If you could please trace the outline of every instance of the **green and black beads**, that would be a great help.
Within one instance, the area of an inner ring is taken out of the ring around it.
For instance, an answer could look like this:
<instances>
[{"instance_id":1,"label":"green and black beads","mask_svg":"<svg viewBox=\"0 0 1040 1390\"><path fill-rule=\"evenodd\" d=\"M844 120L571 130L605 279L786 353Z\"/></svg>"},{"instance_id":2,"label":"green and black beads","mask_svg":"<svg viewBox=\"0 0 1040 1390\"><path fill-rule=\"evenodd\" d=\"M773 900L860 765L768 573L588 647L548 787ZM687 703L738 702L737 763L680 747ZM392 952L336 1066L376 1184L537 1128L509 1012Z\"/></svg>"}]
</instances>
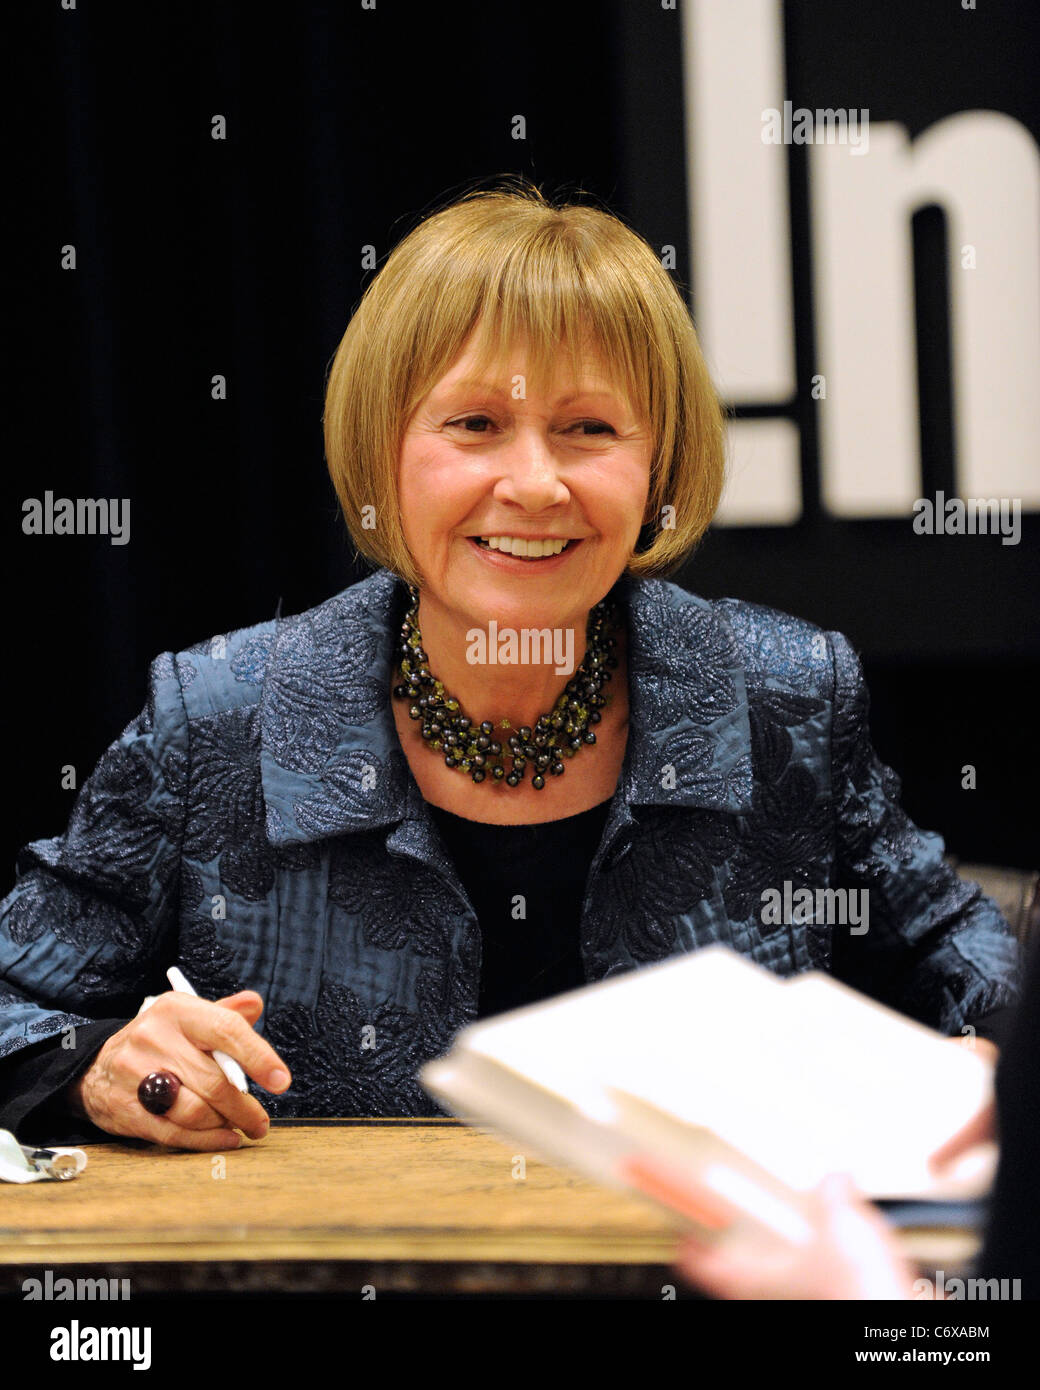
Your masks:
<instances>
[{"instance_id":1,"label":"green and black beads","mask_svg":"<svg viewBox=\"0 0 1040 1390\"><path fill-rule=\"evenodd\" d=\"M443 755L446 766L468 774L476 784L489 778L516 787L531 766L533 788L542 790L548 776L563 775L566 761L584 746L597 742L593 726L601 721L601 709L608 701L602 690L617 667L614 606L605 598L590 611L584 659L549 713L540 716L534 727L522 726L512 734L509 720L501 720L500 733L507 736L504 747L491 720L476 723L462 712L458 699L448 693L430 671L417 620L420 593L412 586L410 606L402 625L397 667L402 682L394 687L394 697L409 701L409 718L421 723L421 736L431 749Z\"/></svg>"}]
</instances>

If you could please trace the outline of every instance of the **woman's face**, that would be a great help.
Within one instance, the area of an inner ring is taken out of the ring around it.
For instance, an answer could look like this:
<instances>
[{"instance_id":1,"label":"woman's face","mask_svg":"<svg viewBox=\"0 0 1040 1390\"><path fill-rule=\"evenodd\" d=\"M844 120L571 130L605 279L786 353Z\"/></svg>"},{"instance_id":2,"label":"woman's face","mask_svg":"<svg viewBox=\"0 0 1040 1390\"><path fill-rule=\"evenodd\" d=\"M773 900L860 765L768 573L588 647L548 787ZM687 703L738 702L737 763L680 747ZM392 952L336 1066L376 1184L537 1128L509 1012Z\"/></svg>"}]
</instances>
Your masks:
<instances>
[{"instance_id":1,"label":"woman's face","mask_svg":"<svg viewBox=\"0 0 1040 1390\"><path fill-rule=\"evenodd\" d=\"M524 352L521 345L480 380L476 379L470 338L459 358L419 405L406 428L399 465L399 493L405 538L423 579L423 597L466 625L484 625L491 619L515 627L573 626L610 590L635 549L648 496L651 434L622 391L612 386L597 354L586 355L578 381L562 366L543 396L527 390ZM568 540L560 554L526 559L480 542L494 538L522 541Z\"/></svg>"}]
</instances>

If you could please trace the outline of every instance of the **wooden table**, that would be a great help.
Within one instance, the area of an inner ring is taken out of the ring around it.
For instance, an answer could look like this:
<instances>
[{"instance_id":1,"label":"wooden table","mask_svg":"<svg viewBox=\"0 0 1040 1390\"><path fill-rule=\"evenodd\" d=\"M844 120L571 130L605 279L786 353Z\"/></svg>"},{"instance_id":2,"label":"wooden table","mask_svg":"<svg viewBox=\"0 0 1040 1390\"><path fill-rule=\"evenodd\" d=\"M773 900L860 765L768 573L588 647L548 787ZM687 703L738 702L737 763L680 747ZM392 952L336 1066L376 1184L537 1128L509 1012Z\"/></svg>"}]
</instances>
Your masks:
<instances>
[{"instance_id":1,"label":"wooden table","mask_svg":"<svg viewBox=\"0 0 1040 1390\"><path fill-rule=\"evenodd\" d=\"M0 1291L10 1294L45 1268L59 1276L129 1277L133 1296L164 1291L305 1293L446 1295L571 1296L655 1298L688 1296L672 1270L676 1228L651 1206L531 1159L517 1163L517 1148L452 1119L398 1120L275 1121L266 1140L220 1155L169 1150L132 1142L88 1146L88 1168L75 1180L0 1187Z\"/></svg>"},{"instance_id":2,"label":"wooden table","mask_svg":"<svg viewBox=\"0 0 1040 1390\"><path fill-rule=\"evenodd\" d=\"M165 1288L198 1291L229 1288L294 1292L354 1291L450 1293L618 1292L661 1297L661 1285L676 1282L668 1267L675 1244L672 1226L647 1205L527 1158L520 1178L512 1149L486 1133L446 1118L433 1120L275 1121L266 1140L219 1156L120 1143L87 1146L88 1167L76 1180L0 1188L0 1287L20 1286L29 1265L75 1275L70 1266L92 1266L113 1277L130 1276L135 1292Z\"/></svg>"}]
</instances>

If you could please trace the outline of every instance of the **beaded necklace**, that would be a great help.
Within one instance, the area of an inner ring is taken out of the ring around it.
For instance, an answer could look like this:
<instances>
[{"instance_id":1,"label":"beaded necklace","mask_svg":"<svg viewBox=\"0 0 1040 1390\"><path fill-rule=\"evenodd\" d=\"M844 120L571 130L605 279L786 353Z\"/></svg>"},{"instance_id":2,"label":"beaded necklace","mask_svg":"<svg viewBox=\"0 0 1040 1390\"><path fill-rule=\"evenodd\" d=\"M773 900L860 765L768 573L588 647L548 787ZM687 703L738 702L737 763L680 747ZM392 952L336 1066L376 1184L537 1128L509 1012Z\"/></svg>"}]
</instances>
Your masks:
<instances>
[{"instance_id":1,"label":"beaded necklace","mask_svg":"<svg viewBox=\"0 0 1040 1390\"><path fill-rule=\"evenodd\" d=\"M469 774L475 784L489 777L514 788L522 781L528 762L533 765L532 786L537 790L544 789L546 773L557 777L565 772L564 758L571 758L584 746L597 743L592 726L600 722L608 697L601 692L619 664L615 649L616 608L607 597L591 609L587 627L587 646L582 662L549 713L540 716L533 727L523 726L508 736L508 753L495 735L495 725L488 719L477 724L463 713L459 702L430 671L417 619L420 597L417 587L409 585L411 602L401 628L397 666L403 681L393 688L394 697L410 700L409 718L421 723L421 736L432 750L443 753L445 766ZM507 719L499 721L503 733L513 728ZM512 769L506 770L505 759L511 757Z\"/></svg>"}]
</instances>

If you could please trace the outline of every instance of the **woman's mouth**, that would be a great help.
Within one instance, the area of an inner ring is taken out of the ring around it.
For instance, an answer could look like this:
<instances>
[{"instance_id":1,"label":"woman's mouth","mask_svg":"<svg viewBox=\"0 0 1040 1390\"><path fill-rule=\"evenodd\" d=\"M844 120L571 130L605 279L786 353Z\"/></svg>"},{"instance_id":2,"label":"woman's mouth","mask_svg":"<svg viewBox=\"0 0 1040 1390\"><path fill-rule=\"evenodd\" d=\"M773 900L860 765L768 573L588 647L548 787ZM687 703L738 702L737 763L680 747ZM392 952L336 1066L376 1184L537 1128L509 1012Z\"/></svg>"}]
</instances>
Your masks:
<instances>
[{"instance_id":1,"label":"woman's mouth","mask_svg":"<svg viewBox=\"0 0 1040 1390\"><path fill-rule=\"evenodd\" d=\"M576 548L582 542L573 538L528 538L504 536L474 536L467 539L488 557L512 563L518 561L526 565L541 565L559 559Z\"/></svg>"}]
</instances>

